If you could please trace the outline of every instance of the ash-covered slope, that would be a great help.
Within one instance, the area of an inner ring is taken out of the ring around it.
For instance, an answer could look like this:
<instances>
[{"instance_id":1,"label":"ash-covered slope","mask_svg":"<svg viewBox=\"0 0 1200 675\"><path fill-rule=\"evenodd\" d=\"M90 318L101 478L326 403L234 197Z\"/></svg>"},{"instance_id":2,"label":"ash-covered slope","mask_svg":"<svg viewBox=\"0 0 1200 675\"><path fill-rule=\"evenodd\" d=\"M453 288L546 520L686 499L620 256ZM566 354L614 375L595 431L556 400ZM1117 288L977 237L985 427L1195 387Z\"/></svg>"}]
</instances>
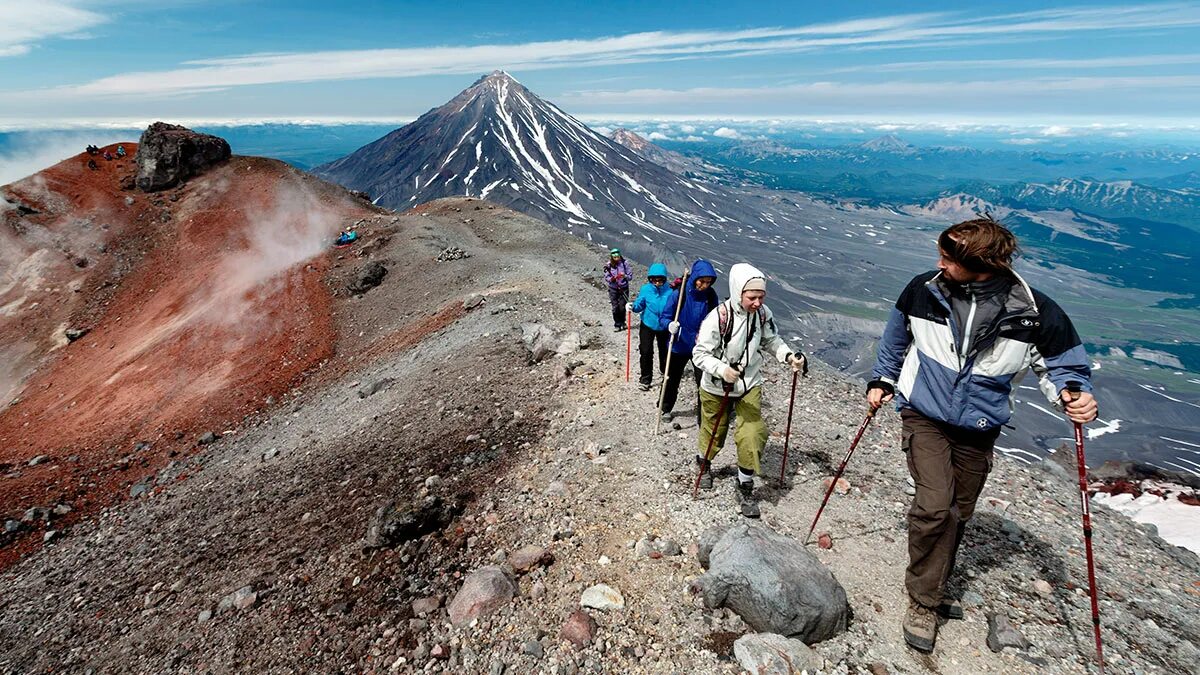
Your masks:
<instances>
[{"instance_id":1,"label":"ash-covered slope","mask_svg":"<svg viewBox=\"0 0 1200 675\"><path fill-rule=\"evenodd\" d=\"M411 123L341 159L315 168L315 174L369 194L378 205L402 209L445 196L474 196L521 211L584 236L595 235L606 242L624 232L640 234L645 241L671 245L672 240L694 236L694 229L711 230L737 219L736 203L722 187L689 179L648 160L628 148L592 130L552 104L542 100L504 72L498 71L480 79L442 107L433 109Z\"/></svg>"},{"instance_id":2,"label":"ash-covered slope","mask_svg":"<svg viewBox=\"0 0 1200 675\"><path fill-rule=\"evenodd\" d=\"M232 422L220 438L150 475L144 495L61 530L50 545L0 574L0 672L132 672L623 673L740 673L731 642L753 630L733 610L708 608L685 588L704 572L697 555L705 530L734 522L735 453L728 447L716 457L717 489L691 497L697 431L689 413L654 434L655 392L640 392L623 378L624 337L602 326L608 298L593 285L596 248L525 216L473 199L446 199L400 214L366 219L357 246L333 253L315 274L330 288L342 288L364 267L401 261L369 292L330 303L337 341L331 358L262 411ZM1025 673L1071 675L1088 672L1093 653L1076 481L1055 463L1036 469L998 456L959 553L956 581L967 616L942 626L936 652L928 657L905 648L899 625L906 607L905 466L898 415L883 409L867 429L845 475L851 489L833 496L820 522L833 548L811 548L845 588L854 615L848 630L803 652L813 673ZM1200 621L1197 559L1099 505L1093 515L1105 651L1113 672L1192 673ZM797 390L786 484L778 484L790 373L774 362L765 368L764 415L772 431L758 488L766 527L799 540L805 536L829 475L863 413L861 386L818 364ZM1002 614L1032 645L996 654L987 648L988 616ZM621 594L620 606L580 607L586 588L602 582ZM453 245L472 255L438 263L438 253ZM472 578L485 567L494 583L483 595ZM73 475L76 466L56 456L57 475ZM679 400L694 400L690 377Z\"/></svg>"}]
</instances>

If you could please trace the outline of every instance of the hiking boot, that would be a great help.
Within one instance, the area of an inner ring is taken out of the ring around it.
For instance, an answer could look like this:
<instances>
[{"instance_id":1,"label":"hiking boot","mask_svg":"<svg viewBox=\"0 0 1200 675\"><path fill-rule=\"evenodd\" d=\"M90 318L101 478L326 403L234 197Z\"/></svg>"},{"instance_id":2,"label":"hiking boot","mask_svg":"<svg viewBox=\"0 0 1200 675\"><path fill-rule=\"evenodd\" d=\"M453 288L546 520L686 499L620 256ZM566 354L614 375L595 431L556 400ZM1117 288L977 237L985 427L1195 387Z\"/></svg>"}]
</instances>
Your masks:
<instances>
[{"instance_id":1,"label":"hiking boot","mask_svg":"<svg viewBox=\"0 0 1200 675\"><path fill-rule=\"evenodd\" d=\"M955 620L962 620L964 615L962 606L959 600L955 599L946 599L937 607L937 613L944 618Z\"/></svg>"},{"instance_id":2,"label":"hiking boot","mask_svg":"<svg viewBox=\"0 0 1200 675\"><path fill-rule=\"evenodd\" d=\"M626 330L626 326L621 325L623 326L615 326L614 328L614 332L622 332Z\"/></svg>"},{"instance_id":3,"label":"hiking boot","mask_svg":"<svg viewBox=\"0 0 1200 675\"><path fill-rule=\"evenodd\" d=\"M663 412L661 415L661 421L664 423L670 423L673 418L673 412Z\"/></svg>"},{"instance_id":4,"label":"hiking boot","mask_svg":"<svg viewBox=\"0 0 1200 675\"><path fill-rule=\"evenodd\" d=\"M651 387L651 383L647 382L639 382L639 389L642 391L649 391Z\"/></svg>"},{"instance_id":5,"label":"hiking boot","mask_svg":"<svg viewBox=\"0 0 1200 675\"><path fill-rule=\"evenodd\" d=\"M934 610L922 605L910 598L909 607L905 615L902 625L904 638L910 646L920 651L928 653L933 651L938 627L936 614Z\"/></svg>"},{"instance_id":6,"label":"hiking boot","mask_svg":"<svg viewBox=\"0 0 1200 675\"><path fill-rule=\"evenodd\" d=\"M701 471L699 483L699 487L704 490L712 490L714 483L711 468L711 461L706 461L697 455L696 460L698 467Z\"/></svg>"},{"instance_id":7,"label":"hiking boot","mask_svg":"<svg viewBox=\"0 0 1200 675\"><path fill-rule=\"evenodd\" d=\"M757 499L753 495L753 491L754 487L752 482L743 482L739 481L738 484L736 494L740 512L742 516L749 518L759 518L761 514Z\"/></svg>"}]
</instances>

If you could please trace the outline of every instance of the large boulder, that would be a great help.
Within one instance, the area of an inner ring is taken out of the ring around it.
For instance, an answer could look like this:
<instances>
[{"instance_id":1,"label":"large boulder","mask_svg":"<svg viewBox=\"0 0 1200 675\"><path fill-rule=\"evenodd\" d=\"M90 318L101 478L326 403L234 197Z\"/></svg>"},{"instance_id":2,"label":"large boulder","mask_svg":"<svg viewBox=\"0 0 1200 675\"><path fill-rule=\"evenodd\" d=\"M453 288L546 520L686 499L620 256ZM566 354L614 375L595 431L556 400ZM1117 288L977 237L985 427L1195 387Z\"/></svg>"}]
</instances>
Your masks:
<instances>
[{"instance_id":1,"label":"large boulder","mask_svg":"<svg viewBox=\"0 0 1200 675\"><path fill-rule=\"evenodd\" d=\"M156 121L144 131L140 139L136 157L138 169L136 186L144 192L152 192L170 188L202 172L211 166L231 157L230 145L223 139L212 135L198 133L184 127Z\"/></svg>"},{"instance_id":2,"label":"large boulder","mask_svg":"<svg viewBox=\"0 0 1200 675\"><path fill-rule=\"evenodd\" d=\"M710 608L727 607L735 612L755 631L783 635L811 644L833 637L847 629L849 607L845 591L825 566L799 542L758 524L738 523L722 531L709 531L702 537L699 560L708 571L694 582L693 590L702 595L705 605Z\"/></svg>"}]
</instances>

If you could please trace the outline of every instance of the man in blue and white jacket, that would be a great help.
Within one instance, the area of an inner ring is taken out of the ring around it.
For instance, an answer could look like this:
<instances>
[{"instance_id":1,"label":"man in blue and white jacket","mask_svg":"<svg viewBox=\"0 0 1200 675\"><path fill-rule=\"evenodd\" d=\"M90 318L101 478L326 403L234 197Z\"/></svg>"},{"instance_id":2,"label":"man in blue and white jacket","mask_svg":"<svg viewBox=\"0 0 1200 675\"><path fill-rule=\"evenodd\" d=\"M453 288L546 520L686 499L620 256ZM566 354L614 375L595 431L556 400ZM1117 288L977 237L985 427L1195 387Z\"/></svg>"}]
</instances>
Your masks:
<instances>
[{"instance_id":1,"label":"man in blue and white jacket","mask_svg":"<svg viewBox=\"0 0 1200 675\"><path fill-rule=\"evenodd\" d=\"M932 651L937 633L937 614L960 619L962 607L942 597L964 532L991 467L994 443L1012 414L1011 398L1014 386L1029 369L1039 377L1041 391L1074 422L1087 423L1096 418L1087 354L1067 315L1052 299L1030 288L1012 268L1012 259L1018 248L1016 237L1002 225L988 218L958 223L939 236L939 269L916 276L901 293L884 330L866 399L873 410L895 397L903 421L902 444L917 491L908 514L909 552L906 585L911 601L903 623L904 639L916 649ZM1077 382L1082 392L1074 395L1066 389L1069 382Z\"/></svg>"}]
</instances>

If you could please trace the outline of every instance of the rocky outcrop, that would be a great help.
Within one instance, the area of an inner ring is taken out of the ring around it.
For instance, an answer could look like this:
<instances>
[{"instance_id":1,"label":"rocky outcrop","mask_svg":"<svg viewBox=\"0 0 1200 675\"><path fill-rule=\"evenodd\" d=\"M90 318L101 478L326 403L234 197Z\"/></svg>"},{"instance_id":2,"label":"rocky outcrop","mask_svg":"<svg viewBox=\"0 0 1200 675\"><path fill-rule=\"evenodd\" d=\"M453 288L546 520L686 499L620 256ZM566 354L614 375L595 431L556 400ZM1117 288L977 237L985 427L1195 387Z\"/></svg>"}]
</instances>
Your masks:
<instances>
[{"instance_id":1,"label":"rocky outcrop","mask_svg":"<svg viewBox=\"0 0 1200 675\"><path fill-rule=\"evenodd\" d=\"M694 590L702 595L705 605L711 608L727 607L735 612L756 631L798 638L808 645L828 639L846 630L849 607L846 592L825 566L799 542L761 526L742 523L721 532L715 528L705 533L700 544L699 560L709 571L694 582Z\"/></svg>"},{"instance_id":2,"label":"rocky outcrop","mask_svg":"<svg viewBox=\"0 0 1200 675\"><path fill-rule=\"evenodd\" d=\"M181 126L156 121L148 127L141 137L137 152L137 172L136 186L145 193L167 189L201 173L209 167L231 157L231 148L225 140L215 136L196 132Z\"/></svg>"}]
</instances>

